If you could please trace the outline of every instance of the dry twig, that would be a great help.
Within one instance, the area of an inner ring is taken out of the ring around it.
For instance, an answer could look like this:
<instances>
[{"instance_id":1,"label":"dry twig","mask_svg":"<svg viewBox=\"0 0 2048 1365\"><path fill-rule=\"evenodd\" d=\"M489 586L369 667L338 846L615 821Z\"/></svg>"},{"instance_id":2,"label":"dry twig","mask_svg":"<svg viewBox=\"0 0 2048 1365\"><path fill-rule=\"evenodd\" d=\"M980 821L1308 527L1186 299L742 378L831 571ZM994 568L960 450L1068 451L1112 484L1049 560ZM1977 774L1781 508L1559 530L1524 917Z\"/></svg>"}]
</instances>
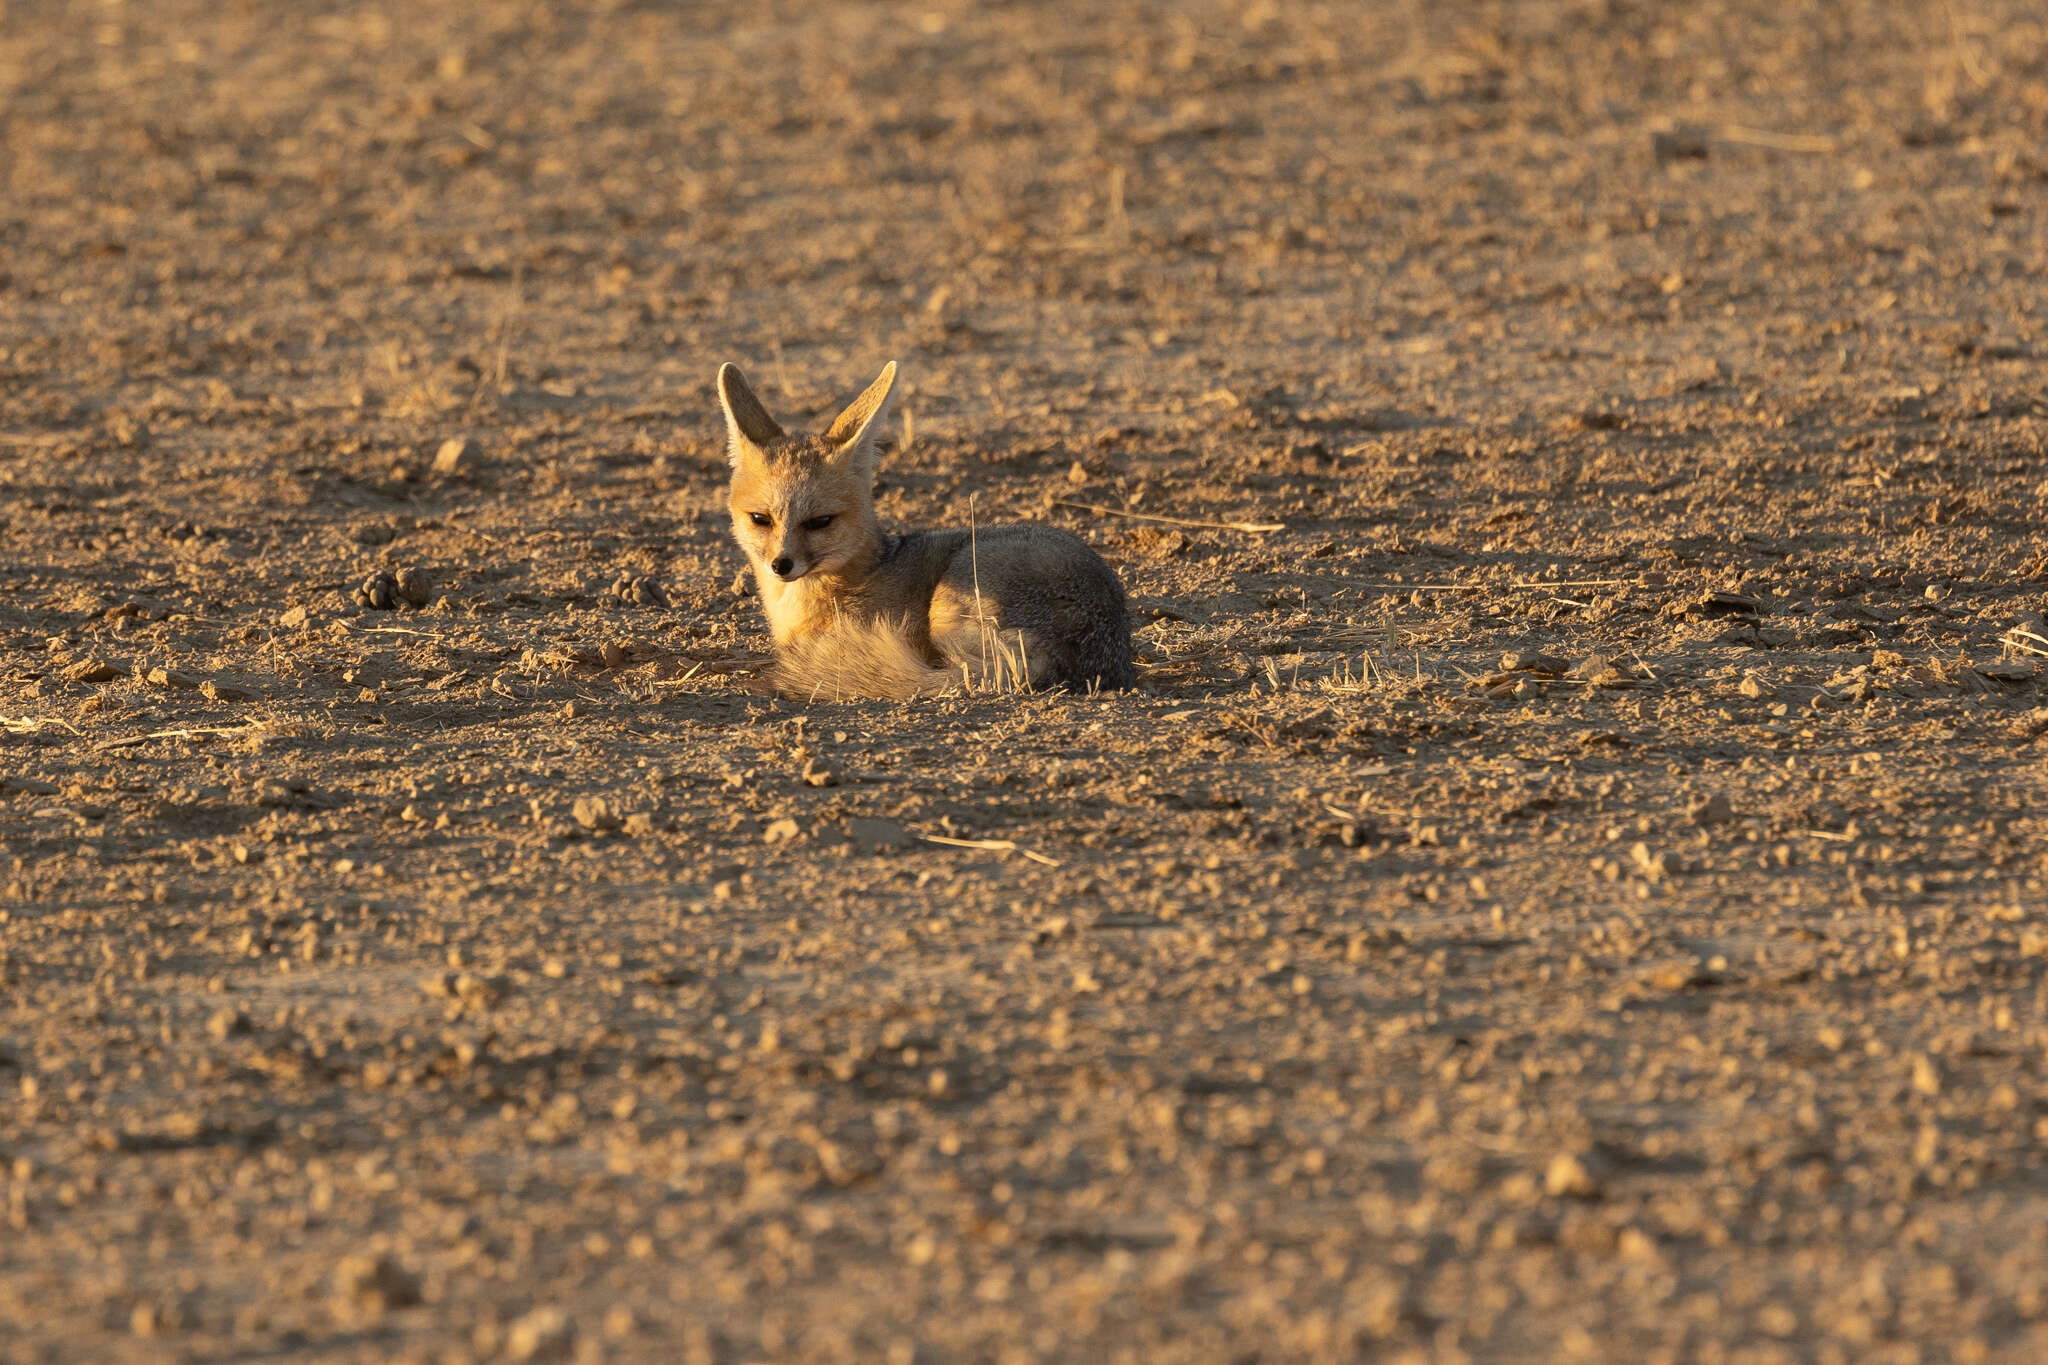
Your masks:
<instances>
[{"instance_id":1,"label":"dry twig","mask_svg":"<svg viewBox=\"0 0 2048 1365\"><path fill-rule=\"evenodd\" d=\"M1012 840L1002 839L966 839L929 835L919 835L924 841L948 846L1002 852L1016 852L1030 860L1049 866L1057 867L1062 865L1059 861L1020 846Z\"/></svg>"},{"instance_id":2,"label":"dry twig","mask_svg":"<svg viewBox=\"0 0 2048 1365\"><path fill-rule=\"evenodd\" d=\"M1051 505L1142 521L1198 529L1228 530L1258 534L1268 534L1287 530L1283 523L1220 522L1185 519L1133 512L1094 504L1055 499Z\"/></svg>"}]
</instances>

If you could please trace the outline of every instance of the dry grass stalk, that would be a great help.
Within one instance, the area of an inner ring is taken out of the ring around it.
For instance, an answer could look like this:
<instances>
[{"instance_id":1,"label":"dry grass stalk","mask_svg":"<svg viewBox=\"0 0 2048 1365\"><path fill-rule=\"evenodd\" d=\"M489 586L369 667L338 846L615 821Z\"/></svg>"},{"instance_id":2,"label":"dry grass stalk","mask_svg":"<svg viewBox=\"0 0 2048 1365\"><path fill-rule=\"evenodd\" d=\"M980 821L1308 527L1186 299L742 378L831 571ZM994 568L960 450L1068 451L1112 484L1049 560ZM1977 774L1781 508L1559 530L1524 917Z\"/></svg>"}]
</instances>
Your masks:
<instances>
[{"instance_id":1,"label":"dry grass stalk","mask_svg":"<svg viewBox=\"0 0 2048 1365\"><path fill-rule=\"evenodd\" d=\"M108 751L137 746L157 739L176 738L193 738L246 735L263 729L259 724L226 727L186 727L166 729L103 741L92 746L95 751Z\"/></svg>"},{"instance_id":2,"label":"dry grass stalk","mask_svg":"<svg viewBox=\"0 0 2048 1365\"><path fill-rule=\"evenodd\" d=\"M1287 530L1284 523L1259 523L1228 521L1203 521L1140 513L1098 505L1059 499L1054 499L1051 505L1092 512L1097 514L1186 528L1236 531L1257 534L1268 534Z\"/></svg>"},{"instance_id":3,"label":"dry grass stalk","mask_svg":"<svg viewBox=\"0 0 2048 1365\"><path fill-rule=\"evenodd\" d=\"M1022 847L1013 841L1005 839L966 839L929 835L919 835L924 841L947 846L1001 852L1015 852L1026 858L1047 866L1057 867L1062 865L1058 860Z\"/></svg>"}]
</instances>

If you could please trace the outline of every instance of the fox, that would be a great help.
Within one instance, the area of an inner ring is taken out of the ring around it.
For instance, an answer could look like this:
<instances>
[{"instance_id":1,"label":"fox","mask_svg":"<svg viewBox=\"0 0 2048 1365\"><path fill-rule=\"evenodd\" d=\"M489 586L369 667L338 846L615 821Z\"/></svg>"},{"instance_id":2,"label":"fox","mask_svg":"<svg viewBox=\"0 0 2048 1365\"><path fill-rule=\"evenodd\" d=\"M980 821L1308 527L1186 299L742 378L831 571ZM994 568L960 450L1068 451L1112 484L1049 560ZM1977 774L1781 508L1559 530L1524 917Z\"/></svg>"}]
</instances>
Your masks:
<instances>
[{"instance_id":1,"label":"fox","mask_svg":"<svg viewBox=\"0 0 2048 1365\"><path fill-rule=\"evenodd\" d=\"M909 699L975 686L1094 691L1135 687L1129 609L1117 572L1082 540L1058 528L1029 524L885 533L873 505L879 441L899 368L894 361L818 436L790 435L772 418L736 364L726 363L717 372L717 389L727 428L731 530L753 571L776 652L771 678L776 690L794 699Z\"/></svg>"}]
</instances>

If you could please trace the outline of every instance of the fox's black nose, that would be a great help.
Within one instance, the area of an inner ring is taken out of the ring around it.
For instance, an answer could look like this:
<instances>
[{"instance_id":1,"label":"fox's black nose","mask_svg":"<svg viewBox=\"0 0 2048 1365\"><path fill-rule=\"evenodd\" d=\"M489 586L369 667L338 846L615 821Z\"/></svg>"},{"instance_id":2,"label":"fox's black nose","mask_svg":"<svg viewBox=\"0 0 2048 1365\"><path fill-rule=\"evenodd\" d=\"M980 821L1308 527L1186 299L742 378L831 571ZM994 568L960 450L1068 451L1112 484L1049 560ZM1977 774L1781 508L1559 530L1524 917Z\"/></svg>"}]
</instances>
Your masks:
<instances>
[{"instance_id":1,"label":"fox's black nose","mask_svg":"<svg viewBox=\"0 0 2048 1365\"><path fill-rule=\"evenodd\" d=\"M793 567L793 560L787 556L781 556L771 562L771 570L779 576L787 576Z\"/></svg>"}]
</instances>

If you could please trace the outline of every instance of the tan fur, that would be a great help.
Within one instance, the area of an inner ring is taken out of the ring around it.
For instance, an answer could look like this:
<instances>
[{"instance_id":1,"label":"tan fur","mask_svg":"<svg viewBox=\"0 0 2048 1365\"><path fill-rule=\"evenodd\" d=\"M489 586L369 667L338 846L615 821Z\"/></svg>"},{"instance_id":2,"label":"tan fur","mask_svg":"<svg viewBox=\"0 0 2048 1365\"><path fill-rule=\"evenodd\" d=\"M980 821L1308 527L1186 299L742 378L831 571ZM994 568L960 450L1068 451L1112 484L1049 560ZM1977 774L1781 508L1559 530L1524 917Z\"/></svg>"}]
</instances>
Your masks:
<instances>
[{"instance_id":1,"label":"tan fur","mask_svg":"<svg viewBox=\"0 0 2048 1365\"><path fill-rule=\"evenodd\" d=\"M959 685L1117 687L1132 685L1128 616L1115 574L1078 539L1050 528L1018 526L886 536L875 519L872 496L878 432L888 412L897 370L893 363L818 437L788 436L767 412L735 366L721 367L717 384L727 423L731 463L730 508L734 535L753 567L777 653L776 684L791 696L909 698Z\"/></svg>"},{"instance_id":2,"label":"tan fur","mask_svg":"<svg viewBox=\"0 0 2048 1365\"><path fill-rule=\"evenodd\" d=\"M778 690L788 696L809 700L845 700L857 698L906 698L946 691L964 681L959 673L931 665L927 651L916 643L915 634L903 623L884 620L864 621L842 618L798 637L779 650L773 675Z\"/></svg>"}]
</instances>

